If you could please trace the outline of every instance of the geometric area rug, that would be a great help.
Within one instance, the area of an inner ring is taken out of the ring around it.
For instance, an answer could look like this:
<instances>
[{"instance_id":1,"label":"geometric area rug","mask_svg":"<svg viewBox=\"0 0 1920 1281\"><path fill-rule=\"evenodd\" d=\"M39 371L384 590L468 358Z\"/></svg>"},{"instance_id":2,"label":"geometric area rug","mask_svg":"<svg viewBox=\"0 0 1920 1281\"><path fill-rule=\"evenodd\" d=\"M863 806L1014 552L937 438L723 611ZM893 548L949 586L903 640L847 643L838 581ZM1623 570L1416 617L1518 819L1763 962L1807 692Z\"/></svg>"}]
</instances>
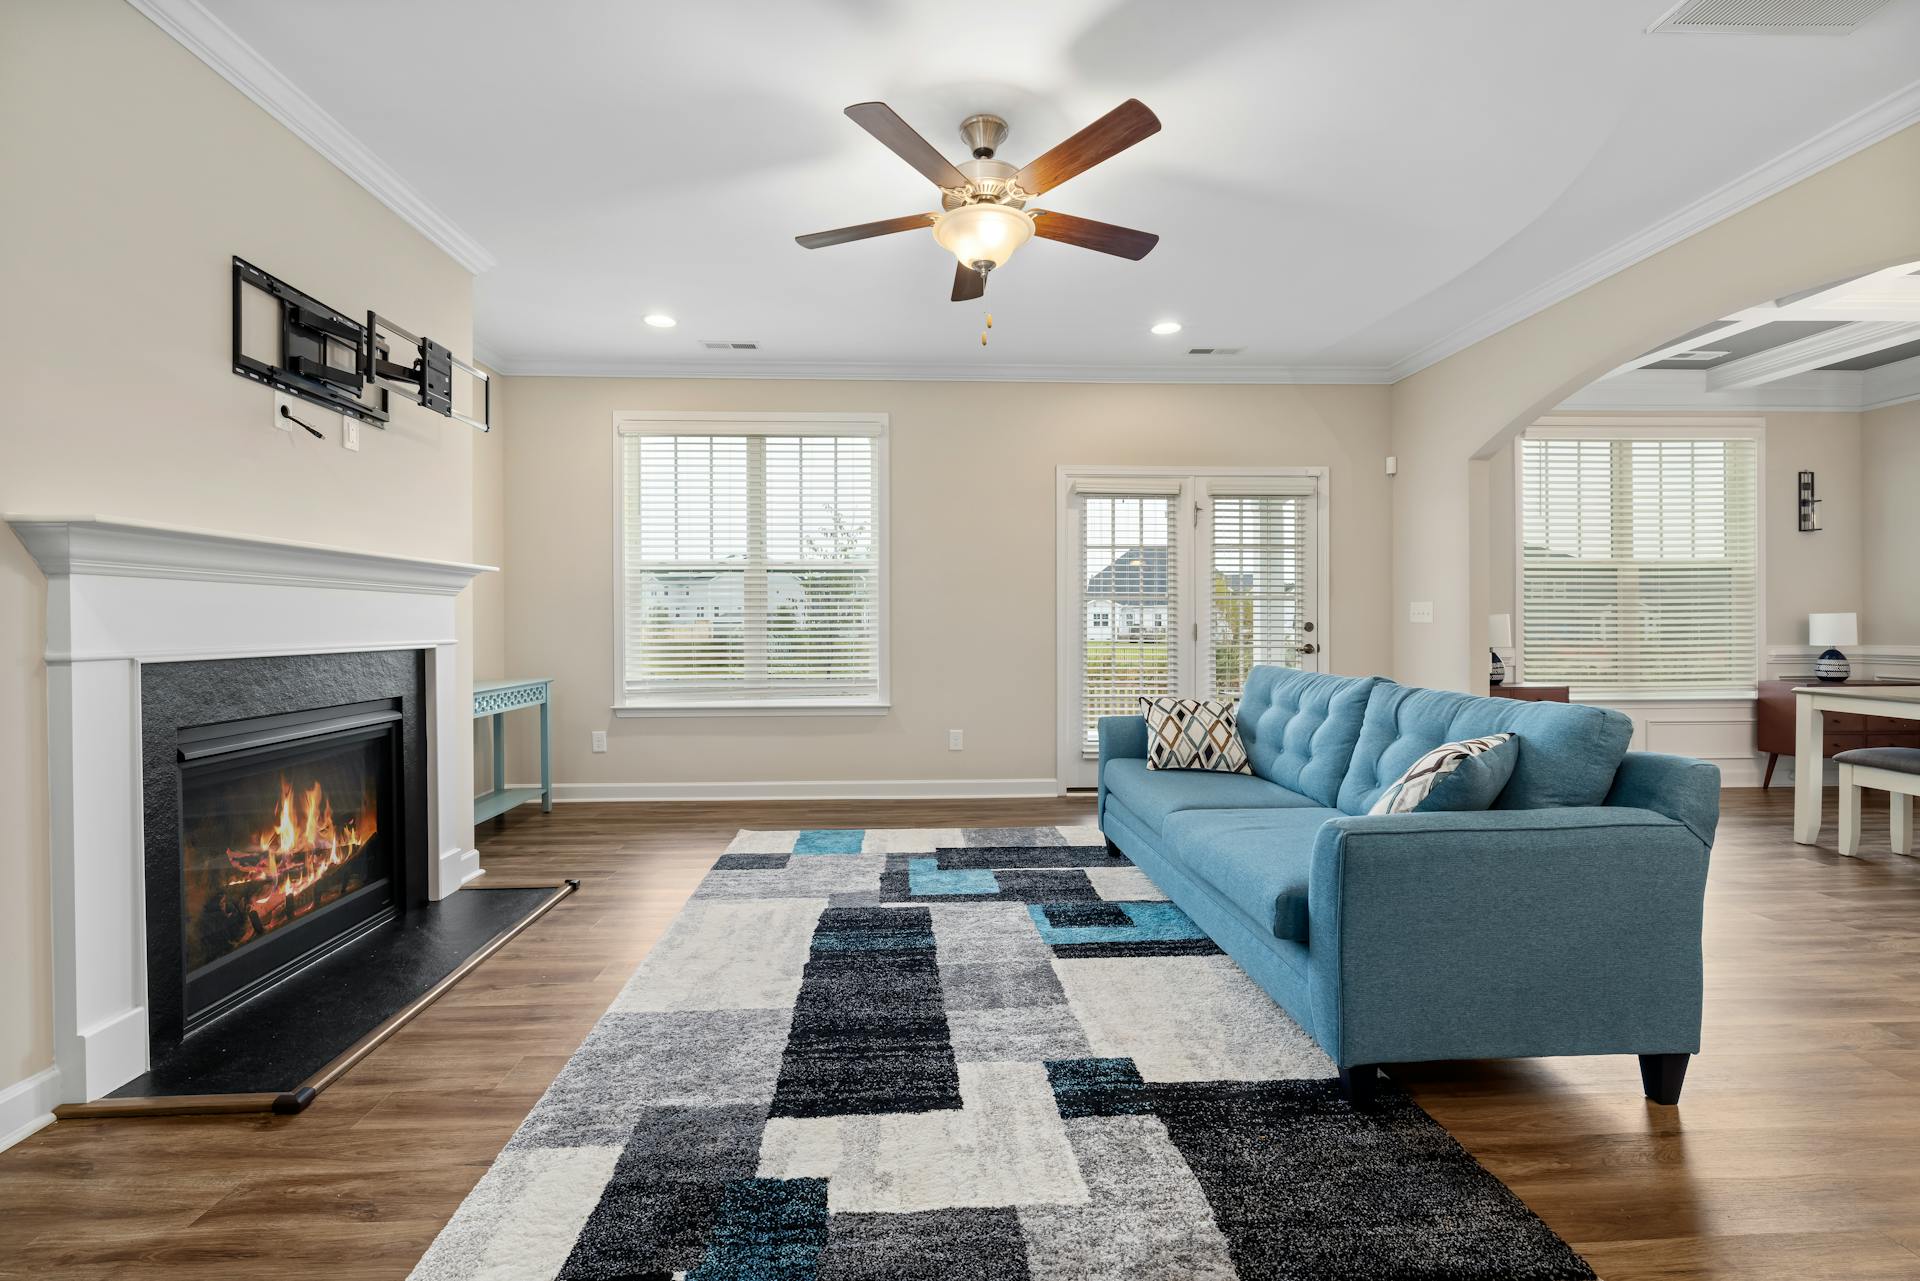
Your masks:
<instances>
[{"instance_id":1,"label":"geometric area rug","mask_svg":"<svg viewBox=\"0 0 1920 1281\"><path fill-rule=\"evenodd\" d=\"M1342 1281L1591 1281L1589 1266L1390 1081L1373 1109L1357 1113L1340 1098L1334 1067L1316 1044L1094 827L741 831L413 1272L416 1281L689 1277L693 1281L1093 1281L1110 1278Z\"/></svg>"}]
</instances>

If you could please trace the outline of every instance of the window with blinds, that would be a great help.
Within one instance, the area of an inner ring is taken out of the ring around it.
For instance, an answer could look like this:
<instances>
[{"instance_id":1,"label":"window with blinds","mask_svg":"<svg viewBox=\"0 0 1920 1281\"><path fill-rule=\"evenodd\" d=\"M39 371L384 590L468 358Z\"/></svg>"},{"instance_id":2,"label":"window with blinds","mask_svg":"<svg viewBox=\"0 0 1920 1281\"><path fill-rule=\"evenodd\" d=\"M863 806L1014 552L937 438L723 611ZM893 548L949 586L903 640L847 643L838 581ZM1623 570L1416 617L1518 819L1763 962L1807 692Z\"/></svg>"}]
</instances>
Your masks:
<instances>
[{"instance_id":1,"label":"window with blinds","mask_svg":"<svg viewBox=\"0 0 1920 1281\"><path fill-rule=\"evenodd\" d=\"M1587 693L1751 687L1757 679L1759 595L1758 440L1750 437L1682 438L1660 435L1530 434L1520 442L1521 657L1527 681L1573 685Z\"/></svg>"},{"instance_id":2,"label":"window with blinds","mask_svg":"<svg viewBox=\"0 0 1920 1281\"><path fill-rule=\"evenodd\" d=\"M1091 490L1075 495L1080 511L1080 621L1084 662L1081 704L1082 754L1097 756L1097 723L1100 716L1138 713L1139 699L1179 693L1180 658L1177 586L1180 580L1178 525L1179 491L1176 485L1161 492L1110 493Z\"/></svg>"},{"instance_id":3,"label":"window with blinds","mask_svg":"<svg viewBox=\"0 0 1920 1281\"><path fill-rule=\"evenodd\" d=\"M1313 570L1308 522L1313 502L1312 494L1278 493L1235 493L1223 489L1208 494L1206 523L1210 534L1209 661L1206 676L1212 698L1236 698L1255 663L1299 667L1312 625L1308 612Z\"/></svg>"},{"instance_id":4,"label":"window with blinds","mask_svg":"<svg viewBox=\"0 0 1920 1281\"><path fill-rule=\"evenodd\" d=\"M720 430L702 431L698 422L622 423L620 433L619 695L629 708L884 705L881 435L848 424L825 430L779 423L754 431L731 419Z\"/></svg>"}]
</instances>

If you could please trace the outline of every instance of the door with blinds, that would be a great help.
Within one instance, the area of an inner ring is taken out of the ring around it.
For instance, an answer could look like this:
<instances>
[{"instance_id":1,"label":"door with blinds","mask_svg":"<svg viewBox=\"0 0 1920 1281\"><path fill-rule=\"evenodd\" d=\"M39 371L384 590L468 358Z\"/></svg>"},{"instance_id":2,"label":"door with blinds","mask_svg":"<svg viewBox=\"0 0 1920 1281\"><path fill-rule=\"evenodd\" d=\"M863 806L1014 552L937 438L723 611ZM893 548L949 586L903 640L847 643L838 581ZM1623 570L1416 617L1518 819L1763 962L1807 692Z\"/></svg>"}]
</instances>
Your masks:
<instances>
[{"instance_id":1,"label":"door with blinds","mask_svg":"<svg viewBox=\"0 0 1920 1281\"><path fill-rule=\"evenodd\" d=\"M1265 663L1319 671L1325 656L1321 475L1309 473L1175 474L1070 469L1062 474L1060 776L1065 787L1094 786L1099 717L1138 714L1141 697L1181 696L1235 699L1252 665Z\"/></svg>"}]
</instances>

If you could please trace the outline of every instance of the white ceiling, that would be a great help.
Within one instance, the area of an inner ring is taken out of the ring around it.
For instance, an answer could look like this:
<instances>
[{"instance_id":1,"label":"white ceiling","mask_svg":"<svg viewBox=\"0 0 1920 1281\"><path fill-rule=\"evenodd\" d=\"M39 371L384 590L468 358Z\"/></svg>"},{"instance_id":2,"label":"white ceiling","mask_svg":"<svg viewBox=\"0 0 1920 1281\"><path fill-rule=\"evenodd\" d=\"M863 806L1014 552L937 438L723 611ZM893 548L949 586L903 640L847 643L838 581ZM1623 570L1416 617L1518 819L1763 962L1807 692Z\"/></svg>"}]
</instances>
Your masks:
<instances>
[{"instance_id":1,"label":"white ceiling","mask_svg":"<svg viewBox=\"0 0 1920 1281\"><path fill-rule=\"evenodd\" d=\"M476 283L476 346L511 370L758 371L1107 374L1208 360L1205 377L1403 373L1636 255L1701 211L1688 208L1797 150L1796 163L1915 114L1920 0L1896 0L1851 37L1644 35L1671 0L1304 0L1286 4L1087 0L942 4L855 0L665 3L600 0L203 0L208 9L497 262ZM1164 131L1036 203L1161 234L1160 246L1140 264L1036 240L991 280L992 346L980 349L981 306L947 301L954 265L928 234L916 232L808 252L794 234L937 208L933 187L840 114L849 102L884 99L953 160L966 158L955 127L971 111L1004 114L1013 128L1000 157L1018 165L1132 95L1160 116ZM757 340L759 353L706 353L701 339ZM1185 358L1188 346L1244 346L1238 358ZM1148 324L1170 316L1187 327L1171 339L1148 335ZM679 318L672 331L641 324L655 310ZM185 0L141 0L148 11L192 8Z\"/></svg>"}]
</instances>

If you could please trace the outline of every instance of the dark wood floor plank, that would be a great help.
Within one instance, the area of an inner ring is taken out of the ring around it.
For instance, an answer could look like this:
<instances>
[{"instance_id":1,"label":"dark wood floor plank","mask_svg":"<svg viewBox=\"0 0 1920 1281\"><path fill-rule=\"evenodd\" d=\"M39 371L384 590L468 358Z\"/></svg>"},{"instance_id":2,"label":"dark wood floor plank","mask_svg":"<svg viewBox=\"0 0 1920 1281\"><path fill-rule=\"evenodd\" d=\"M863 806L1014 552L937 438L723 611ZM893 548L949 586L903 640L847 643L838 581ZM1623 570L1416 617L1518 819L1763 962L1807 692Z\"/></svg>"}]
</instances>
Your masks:
<instances>
[{"instance_id":1,"label":"dark wood floor plank","mask_svg":"<svg viewBox=\"0 0 1920 1281\"><path fill-rule=\"evenodd\" d=\"M1824 848L1790 842L1791 794L1730 791L1709 883L1706 1041L1678 1110L1646 1104L1630 1057L1417 1065L1394 1071L1432 1114L1613 1281L1804 1278L1892 1279L1920 1273L1920 1068L1920 862L1887 852L1885 807L1868 808L1862 860L1834 854L1831 800ZM240 1274L336 1281L403 1277L666 927L734 831L741 827L954 826L1091 821L1085 799L567 805L545 817L524 809L481 831L483 862L501 880L580 876L585 886L361 1064L301 1116L61 1122L0 1156L0 1277L177 1279Z\"/></svg>"}]
</instances>

